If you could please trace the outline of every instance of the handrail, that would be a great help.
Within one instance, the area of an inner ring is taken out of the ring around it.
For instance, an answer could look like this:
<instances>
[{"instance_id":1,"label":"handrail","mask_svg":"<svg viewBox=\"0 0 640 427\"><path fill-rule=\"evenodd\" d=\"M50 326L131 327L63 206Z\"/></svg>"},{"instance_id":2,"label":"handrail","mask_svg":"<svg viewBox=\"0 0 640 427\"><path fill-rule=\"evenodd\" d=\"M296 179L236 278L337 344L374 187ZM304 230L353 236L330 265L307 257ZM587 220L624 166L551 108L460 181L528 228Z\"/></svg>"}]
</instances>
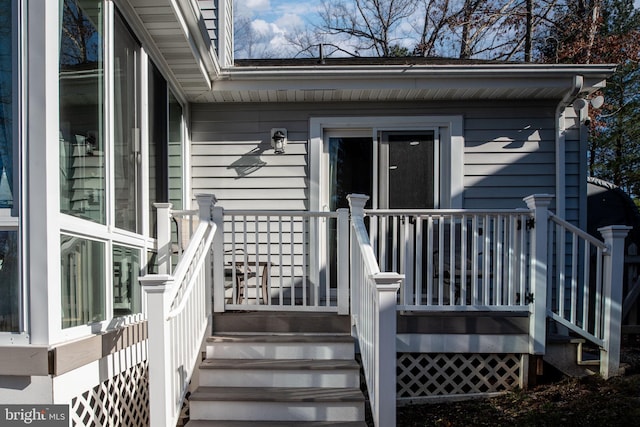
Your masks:
<instances>
[{"instance_id":1,"label":"handrail","mask_svg":"<svg viewBox=\"0 0 640 427\"><path fill-rule=\"evenodd\" d=\"M396 297L404 276L394 273L381 273L365 226L363 208L368 197L359 195L349 195L348 199L351 207L351 272L352 312L353 322L360 349L363 368L374 422L376 426L395 426L396 400Z\"/></svg>"},{"instance_id":2,"label":"handrail","mask_svg":"<svg viewBox=\"0 0 640 427\"><path fill-rule=\"evenodd\" d=\"M574 233L578 237L588 242L596 247L600 248L606 253L609 248L605 243L584 231L572 224L561 218L549 211L549 218L550 220L566 229L569 232Z\"/></svg>"},{"instance_id":3,"label":"handrail","mask_svg":"<svg viewBox=\"0 0 640 427\"><path fill-rule=\"evenodd\" d=\"M185 262L179 263L174 280L175 283L182 283L189 270L196 271L201 269L206 259L206 256L200 256L196 258L198 254L194 251L188 252L197 245L189 245L184 257ZM217 230L216 224L211 224L201 223L194 234L193 239L194 242L202 241L203 243L196 248L203 249L210 248L215 234ZM189 281L186 285L186 291L181 296L180 301L176 298L174 302L179 301L177 306L171 309L166 320L172 319L182 312L189 301L189 296L193 293L195 280L196 276L192 275ZM198 231L203 229L206 236L200 237ZM193 258L193 261L189 266L186 261ZM177 297L178 291L176 287L174 298ZM180 267L184 267L181 271Z\"/></svg>"},{"instance_id":4,"label":"handrail","mask_svg":"<svg viewBox=\"0 0 640 427\"><path fill-rule=\"evenodd\" d=\"M548 294L548 316L571 331L590 341L601 348L600 374L606 378L617 374L619 365L623 296L624 239L630 227L620 226L610 226L599 229L604 238L604 242L588 234L564 220L549 212L548 218L549 224L548 242L550 249L547 254Z\"/></svg>"},{"instance_id":5,"label":"handrail","mask_svg":"<svg viewBox=\"0 0 640 427\"><path fill-rule=\"evenodd\" d=\"M175 270L175 275L161 274L143 276L139 279L147 296L149 378L153 385L150 389L150 425L166 427L176 425L191 378L197 363L210 322L211 310L211 253L213 240L219 230L212 220L211 209L216 200L213 196L198 195L200 222ZM165 228L166 235L158 235L158 245L167 245L170 240L169 230ZM162 206L162 212L166 217L162 221L168 221L171 214L170 206ZM184 331L184 325L189 325L189 331Z\"/></svg>"}]
</instances>

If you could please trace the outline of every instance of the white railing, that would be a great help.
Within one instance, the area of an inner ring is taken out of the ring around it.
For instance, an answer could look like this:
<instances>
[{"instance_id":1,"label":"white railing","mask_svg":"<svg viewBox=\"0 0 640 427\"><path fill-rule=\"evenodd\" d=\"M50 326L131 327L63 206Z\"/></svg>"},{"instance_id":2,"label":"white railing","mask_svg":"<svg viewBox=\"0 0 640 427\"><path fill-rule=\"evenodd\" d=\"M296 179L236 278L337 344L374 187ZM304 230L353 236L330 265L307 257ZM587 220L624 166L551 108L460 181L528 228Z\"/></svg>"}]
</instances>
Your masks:
<instances>
[{"instance_id":1,"label":"white railing","mask_svg":"<svg viewBox=\"0 0 640 427\"><path fill-rule=\"evenodd\" d=\"M218 220L224 227L224 241L220 240L216 249L225 255L217 260L217 269L225 273L214 277L214 311L219 312L226 310L323 311L348 314L348 211L330 212L284 211L249 211L229 210Z\"/></svg>"},{"instance_id":2,"label":"white railing","mask_svg":"<svg viewBox=\"0 0 640 427\"><path fill-rule=\"evenodd\" d=\"M148 339L150 397L150 424L154 426L175 426L195 367L201 354L202 344L209 328L211 312L211 250L214 237L217 233L217 227L212 220L212 209L216 199L211 195L197 195L200 221L182 255L172 275L166 274L148 275L139 279L147 296ZM171 228L159 225L160 223L169 224L170 205L162 205L163 213L159 212L158 252L166 254L158 258L167 264L158 268L169 272L171 238L167 231Z\"/></svg>"},{"instance_id":3,"label":"white railing","mask_svg":"<svg viewBox=\"0 0 640 427\"><path fill-rule=\"evenodd\" d=\"M404 285L400 293L399 309L417 311L466 311L473 310L528 311L529 296L528 270L529 260L530 210L365 210L370 220L370 234L381 268L385 271L396 271L405 275Z\"/></svg>"},{"instance_id":4,"label":"white railing","mask_svg":"<svg viewBox=\"0 0 640 427\"><path fill-rule=\"evenodd\" d=\"M547 260L548 287L549 291L547 304L550 317L573 332L587 339L601 348L601 375L606 378L616 374L619 368L620 337L621 333L623 292L624 238L631 227L619 226L612 226L599 229L604 238L604 243L549 212L548 249Z\"/></svg>"},{"instance_id":5,"label":"white railing","mask_svg":"<svg viewBox=\"0 0 640 427\"><path fill-rule=\"evenodd\" d=\"M394 273L381 273L364 223L364 213L363 209L368 197L360 195L348 195L351 211L351 286L352 318L359 345L373 419L376 426L396 426L396 304L397 294L404 276Z\"/></svg>"}]
</instances>

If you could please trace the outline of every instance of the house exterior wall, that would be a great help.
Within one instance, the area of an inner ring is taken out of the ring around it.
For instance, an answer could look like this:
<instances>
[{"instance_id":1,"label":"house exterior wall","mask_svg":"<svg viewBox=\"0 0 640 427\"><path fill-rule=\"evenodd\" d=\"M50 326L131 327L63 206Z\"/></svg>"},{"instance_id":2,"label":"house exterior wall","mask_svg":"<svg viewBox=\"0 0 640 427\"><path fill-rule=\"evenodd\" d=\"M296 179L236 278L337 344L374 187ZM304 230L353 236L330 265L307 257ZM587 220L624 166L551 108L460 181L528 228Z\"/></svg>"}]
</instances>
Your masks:
<instances>
[{"instance_id":1,"label":"house exterior wall","mask_svg":"<svg viewBox=\"0 0 640 427\"><path fill-rule=\"evenodd\" d=\"M534 102L524 106L519 102L460 102L364 103L236 104L192 104L192 192L213 192L226 209L309 209L310 171L309 120L314 117L361 116L424 116L463 115L464 131L463 207L469 209L500 208L523 208L522 197L536 193L556 194L556 102ZM582 199L579 193L583 158L579 151L579 132L571 130L567 139L566 170L566 192L572 221L576 221ZM271 128L285 128L289 131L286 155L274 155L269 140Z\"/></svg>"}]
</instances>

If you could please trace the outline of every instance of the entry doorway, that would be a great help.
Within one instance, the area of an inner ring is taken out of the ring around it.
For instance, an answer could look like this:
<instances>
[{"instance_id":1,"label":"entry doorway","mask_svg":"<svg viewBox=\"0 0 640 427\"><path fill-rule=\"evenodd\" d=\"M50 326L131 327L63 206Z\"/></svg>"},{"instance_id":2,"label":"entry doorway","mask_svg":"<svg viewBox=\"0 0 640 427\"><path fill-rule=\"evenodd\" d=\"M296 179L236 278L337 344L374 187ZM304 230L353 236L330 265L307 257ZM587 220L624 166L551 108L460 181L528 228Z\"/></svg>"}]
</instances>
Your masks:
<instances>
[{"instance_id":1,"label":"entry doorway","mask_svg":"<svg viewBox=\"0 0 640 427\"><path fill-rule=\"evenodd\" d=\"M438 207L439 189L439 154L436 129L415 131L384 131L364 130L360 132L348 131L335 131L327 132L325 140L327 157L326 174L328 180L324 206L332 211L349 206L345 196L352 193L366 194L370 197L366 207L384 209L430 209Z\"/></svg>"}]
</instances>

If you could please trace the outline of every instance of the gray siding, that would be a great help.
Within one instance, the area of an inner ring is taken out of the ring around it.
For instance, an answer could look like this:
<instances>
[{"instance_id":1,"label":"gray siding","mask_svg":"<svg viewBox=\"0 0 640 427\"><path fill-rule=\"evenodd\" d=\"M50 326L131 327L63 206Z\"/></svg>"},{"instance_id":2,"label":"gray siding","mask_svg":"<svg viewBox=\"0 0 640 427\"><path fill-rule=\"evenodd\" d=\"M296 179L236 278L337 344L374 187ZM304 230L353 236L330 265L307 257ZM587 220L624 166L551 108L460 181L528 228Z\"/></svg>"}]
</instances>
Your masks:
<instances>
[{"instance_id":1,"label":"gray siding","mask_svg":"<svg viewBox=\"0 0 640 427\"><path fill-rule=\"evenodd\" d=\"M555 193L555 101L543 102L525 104L494 102L490 104L474 103L360 103L238 104L196 104L192 106L192 184L194 193L205 191L215 192L224 207L234 209L308 209L309 185L308 133L310 117L363 116L462 115L464 119L464 208L525 208L522 198L535 193ZM580 153L568 152L567 187L571 206L577 208L578 200ZM270 128L283 127L288 129L288 145L285 155L274 155L269 142Z\"/></svg>"}]
</instances>

